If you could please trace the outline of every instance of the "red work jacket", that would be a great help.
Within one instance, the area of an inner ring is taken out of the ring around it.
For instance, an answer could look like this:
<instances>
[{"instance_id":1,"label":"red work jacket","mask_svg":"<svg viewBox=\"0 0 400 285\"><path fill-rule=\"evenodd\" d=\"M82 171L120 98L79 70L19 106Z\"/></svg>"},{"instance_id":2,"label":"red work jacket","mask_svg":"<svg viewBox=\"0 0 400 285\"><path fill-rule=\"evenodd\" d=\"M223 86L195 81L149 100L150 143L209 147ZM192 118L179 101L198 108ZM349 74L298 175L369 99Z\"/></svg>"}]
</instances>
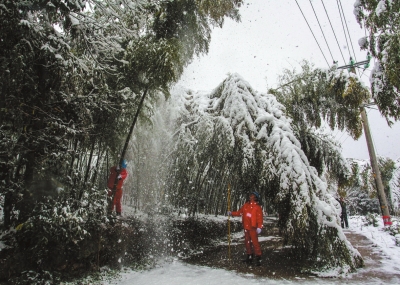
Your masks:
<instances>
[{"instance_id":1,"label":"red work jacket","mask_svg":"<svg viewBox=\"0 0 400 285\"><path fill-rule=\"evenodd\" d=\"M112 190L113 189L116 176L119 174L121 175L121 178L118 182L116 186L117 191L118 190L123 188L122 187L124 181L128 174L126 170L127 169L120 169L119 172L116 170L116 166L112 166L110 170L110 175L108 180L107 187Z\"/></svg>"},{"instance_id":2,"label":"red work jacket","mask_svg":"<svg viewBox=\"0 0 400 285\"><path fill-rule=\"evenodd\" d=\"M248 201L237 211L231 212L232 216L242 216L242 220L243 226L245 230L249 230L257 228L262 228L263 226L263 215L261 207L257 202L252 202Z\"/></svg>"}]
</instances>

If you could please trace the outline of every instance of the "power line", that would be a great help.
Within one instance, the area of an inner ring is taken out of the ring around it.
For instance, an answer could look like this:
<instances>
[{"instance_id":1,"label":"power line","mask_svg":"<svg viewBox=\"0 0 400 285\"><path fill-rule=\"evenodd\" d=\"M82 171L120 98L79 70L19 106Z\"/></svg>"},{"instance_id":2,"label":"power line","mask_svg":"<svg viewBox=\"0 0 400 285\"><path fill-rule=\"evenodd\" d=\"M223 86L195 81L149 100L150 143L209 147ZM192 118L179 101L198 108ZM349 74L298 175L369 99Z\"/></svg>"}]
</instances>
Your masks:
<instances>
[{"instance_id":1,"label":"power line","mask_svg":"<svg viewBox=\"0 0 400 285\"><path fill-rule=\"evenodd\" d=\"M343 145L344 144L346 140L350 137L348 134L347 136L343 142L340 144Z\"/></svg>"},{"instance_id":2,"label":"power line","mask_svg":"<svg viewBox=\"0 0 400 285\"><path fill-rule=\"evenodd\" d=\"M327 11L324 3L323 0L321 0L322 3L326 14L330 24L332 30L336 40L338 47L343 59L343 60L346 65L346 61L343 54L339 43L335 32L332 24L328 13Z\"/></svg>"},{"instance_id":3,"label":"power line","mask_svg":"<svg viewBox=\"0 0 400 285\"><path fill-rule=\"evenodd\" d=\"M348 42L346 33L345 24L347 29L349 40L353 49L354 57L356 60L354 50L347 24L344 13L340 0L337 0L337 4L341 20L342 24L343 30L345 37L348 49L350 58L352 58L351 52L350 50L350 46ZM358 74L358 70L356 70L357 75ZM343 14L343 18L342 16Z\"/></svg>"},{"instance_id":4,"label":"power line","mask_svg":"<svg viewBox=\"0 0 400 285\"><path fill-rule=\"evenodd\" d=\"M300 10L312 34L321 52L329 68L329 66L330 66L320 46L310 26L302 10L297 1L297 0L296 1L296 3Z\"/></svg>"},{"instance_id":5,"label":"power line","mask_svg":"<svg viewBox=\"0 0 400 285\"><path fill-rule=\"evenodd\" d=\"M349 47L349 46L346 33L345 30L345 28L343 22L342 15L339 4L338 0L337 1L337 3L339 12L342 25L346 41L347 46ZM349 56L351 57L350 49L348 49L349 51Z\"/></svg>"},{"instance_id":6,"label":"power line","mask_svg":"<svg viewBox=\"0 0 400 285\"><path fill-rule=\"evenodd\" d=\"M325 41L331 56L332 57L332 61L334 61L334 58L331 51L328 43L326 39L325 35L321 26L318 18L313 5L311 1L312 0L309 0L310 3L313 10L315 16L317 20L318 24L320 28Z\"/></svg>"},{"instance_id":7,"label":"power line","mask_svg":"<svg viewBox=\"0 0 400 285\"><path fill-rule=\"evenodd\" d=\"M340 139L337 139L339 142L346 133L345 131L341 131L342 133L340 137L338 138Z\"/></svg>"},{"instance_id":8,"label":"power line","mask_svg":"<svg viewBox=\"0 0 400 285\"><path fill-rule=\"evenodd\" d=\"M341 0L337 0L339 1L343 16L346 27L348 34L351 45L353 52L355 60L357 61L356 56L353 45L350 34L348 27L346 18L345 17L344 11L341 3Z\"/></svg>"}]
</instances>

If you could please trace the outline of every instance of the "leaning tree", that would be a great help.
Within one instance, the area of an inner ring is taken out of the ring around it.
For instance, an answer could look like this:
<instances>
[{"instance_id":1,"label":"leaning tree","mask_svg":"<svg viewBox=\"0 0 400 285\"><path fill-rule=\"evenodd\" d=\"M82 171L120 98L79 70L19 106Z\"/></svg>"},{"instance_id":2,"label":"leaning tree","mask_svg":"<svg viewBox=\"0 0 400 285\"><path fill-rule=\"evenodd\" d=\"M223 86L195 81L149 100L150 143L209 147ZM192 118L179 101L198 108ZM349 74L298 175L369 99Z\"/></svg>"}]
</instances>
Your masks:
<instances>
[{"instance_id":1,"label":"leaning tree","mask_svg":"<svg viewBox=\"0 0 400 285\"><path fill-rule=\"evenodd\" d=\"M263 201L270 201L279 216L279 226L286 242L294 247L298 254L309 258L321 266L338 266L345 270L349 268L353 269L363 263L361 257L346 239L340 226L339 218L340 206L333 196L327 190L327 182L310 163L292 128L292 121L285 116L283 107L273 95L259 94L237 74L232 74L209 94L195 93L182 89L176 91L176 95L182 102L184 107L176 121L176 129L169 180L167 187L170 200L175 206L187 207L191 213L200 212L221 214L226 211L227 199L226 195L229 184L232 189L232 206L237 207L243 202L249 191L259 190Z\"/></svg>"}]
</instances>

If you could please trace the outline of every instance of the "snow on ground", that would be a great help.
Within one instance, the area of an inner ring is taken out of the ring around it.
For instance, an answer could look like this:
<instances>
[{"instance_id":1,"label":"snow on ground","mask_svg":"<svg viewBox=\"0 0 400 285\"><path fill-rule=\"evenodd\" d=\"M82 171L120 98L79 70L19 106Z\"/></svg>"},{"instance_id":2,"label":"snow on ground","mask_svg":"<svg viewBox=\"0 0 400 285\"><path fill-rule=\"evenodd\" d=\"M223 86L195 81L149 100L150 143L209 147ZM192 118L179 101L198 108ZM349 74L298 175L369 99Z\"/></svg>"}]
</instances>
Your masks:
<instances>
[{"instance_id":1,"label":"snow on ground","mask_svg":"<svg viewBox=\"0 0 400 285\"><path fill-rule=\"evenodd\" d=\"M166 263L155 269L149 271L133 272L122 274L121 280L106 284L128 285L133 284L154 284L177 285L227 285L243 285L244 283L249 284L286 284L279 280L275 281L272 283L266 283L270 280L264 279L257 279L251 273L247 276L241 276L226 270L190 265L177 260L176 260L171 263Z\"/></svg>"},{"instance_id":2,"label":"snow on ground","mask_svg":"<svg viewBox=\"0 0 400 285\"><path fill-rule=\"evenodd\" d=\"M374 243L373 249L378 252L385 257L382 261L384 267L387 274L400 272L400 246L396 246L396 238L387 231L384 230L383 221L379 216L377 219L377 227L370 225L365 225L365 217L361 216L354 216L349 218L349 226L352 231L359 234L363 235L369 239L370 241ZM394 217L393 222L393 226L397 228L398 221Z\"/></svg>"},{"instance_id":3,"label":"snow on ground","mask_svg":"<svg viewBox=\"0 0 400 285\"><path fill-rule=\"evenodd\" d=\"M282 279L273 279L258 277L250 272L249 274L238 274L232 271L201 266L190 265L176 259L171 262L160 263L155 269L140 271L126 271L121 274L120 278L102 283L102 285L117 285L144 284L149 285L153 284L162 285L219 285L252 284L256 285L261 284L267 285L280 284L322 284L326 285L333 284L339 285L354 284L360 284L360 280L354 280L352 274L346 277L330 278L320 278L310 276L309 280L301 279L294 279L290 280ZM400 247L395 246L395 238L383 229L383 222L378 219L378 227L366 226L364 217L350 217L349 221L350 227L350 231L363 235L374 243L371 249L379 252L384 258L382 261L382 274L390 277L390 273L398 273L400 269ZM399 284L400 280L394 278L389 282L376 278L367 280L363 280L362 284Z\"/></svg>"}]
</instances>

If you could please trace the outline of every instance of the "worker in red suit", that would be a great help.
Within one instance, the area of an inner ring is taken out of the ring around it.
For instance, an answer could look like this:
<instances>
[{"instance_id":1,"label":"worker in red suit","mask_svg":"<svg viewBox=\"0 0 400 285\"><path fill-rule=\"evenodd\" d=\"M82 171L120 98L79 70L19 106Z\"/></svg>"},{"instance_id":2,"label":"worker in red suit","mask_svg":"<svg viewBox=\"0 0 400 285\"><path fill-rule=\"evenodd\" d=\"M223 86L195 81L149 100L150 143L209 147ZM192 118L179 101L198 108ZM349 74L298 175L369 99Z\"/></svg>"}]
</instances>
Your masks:
<instances>
[{"instance_id":1,"label":"worker in red suit","mask_svg":"<svg viewBox=\"0 0 400 285\"><path fill-rule=\"evenodd\" d=\"M249 197L249 199L238 211L228 212L228 215L233 216L242 216L242 222L244 230L245 238L245 245L247 256L245 262L249 264L252 263L255 254L256 263L256 267L261 265L261 248L258 239L258 234L260 234L263 227L263 214L261 206L259 204L260 196L258 192L252 192Z\"/></svg>"},{"instance_id":2,"label":"worker in red suit","mask_svg":"<svg viewBox=\"0 0 400 285\"><path fill-rule=\"evenodd\" d=\"M116 189L113 201L111 207L111 212L113 211L115 206L117 216L121 216L122 210L122 203L121 203L123 192L123 188L122 188L124 181L127 177L128 173L126 169L127 165L127 161L123 159L121 166L115 166L111 167L110 172L110 173L107 185L109 189L108 194L110 196L112 196L113 192L112 192L117 177L117 183L115 186Z\"/></svg>"}]
</instances>

